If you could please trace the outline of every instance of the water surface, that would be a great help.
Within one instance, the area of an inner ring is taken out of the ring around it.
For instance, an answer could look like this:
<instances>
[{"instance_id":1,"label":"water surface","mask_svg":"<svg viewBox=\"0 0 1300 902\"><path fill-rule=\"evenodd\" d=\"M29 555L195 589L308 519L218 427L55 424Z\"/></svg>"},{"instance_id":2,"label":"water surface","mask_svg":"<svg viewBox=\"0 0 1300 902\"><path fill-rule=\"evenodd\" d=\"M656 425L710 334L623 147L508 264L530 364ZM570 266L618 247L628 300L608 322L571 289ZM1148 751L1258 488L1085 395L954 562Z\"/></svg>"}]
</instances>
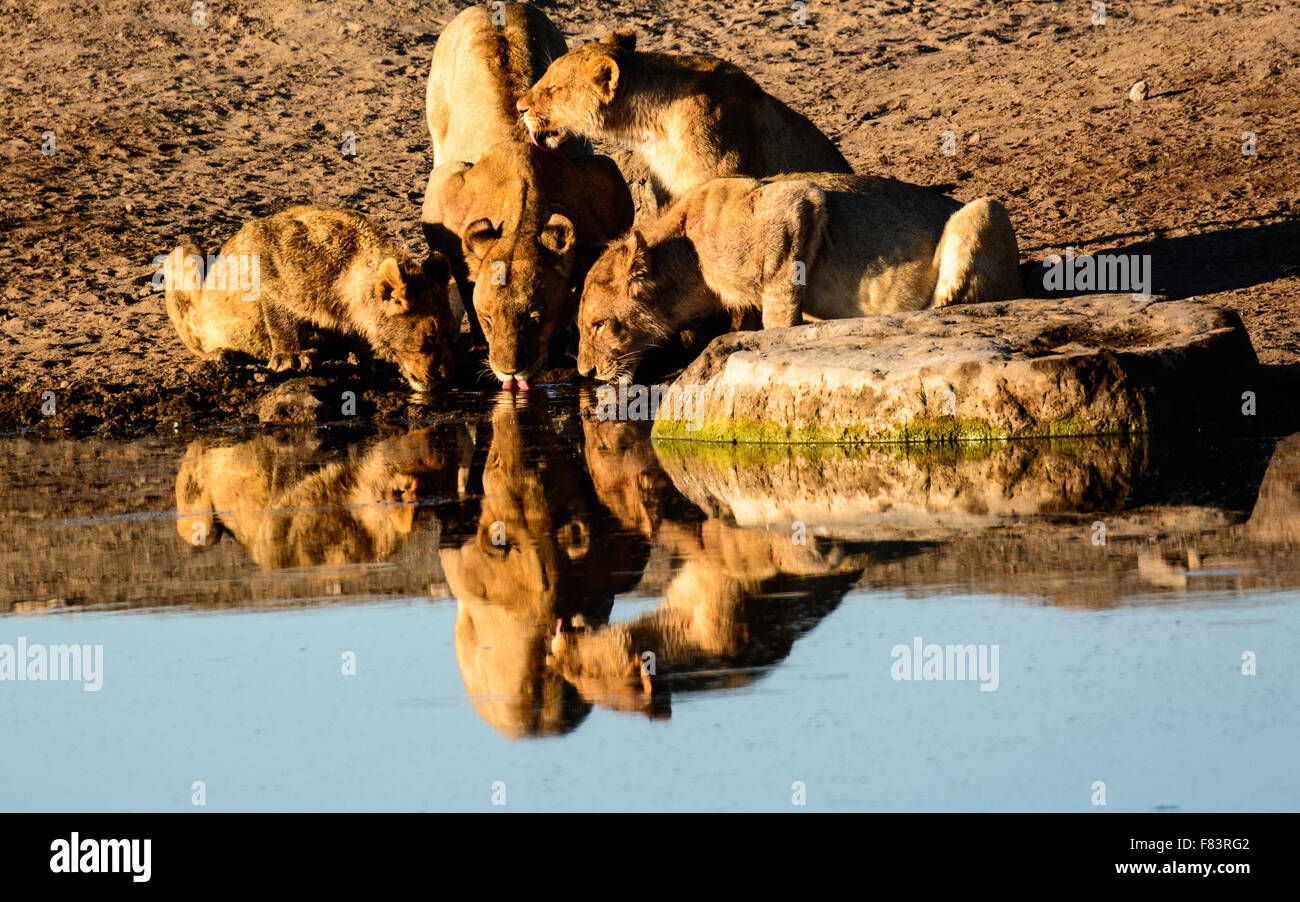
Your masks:
<instances>
[{"instance_id":1,"label":"water surface","mask_svg":"<svg viewBox=\"0 0 1300 902\"><path fill-rule=\"evenodd\" d=\"M0 711L12 739L0 781L0 809L121 811L656 810L1295 810L1300 690L1300 437L995 443L942 450L739 447L651 443L645 424L597 421L569 390L534 391L518 400L488 396L461 413L378 430L307 428L204 434L123 443L6 441L0 465L0 646L102 645L102 689L87 692L77 680L0 681ZM934 680L899 662L915 644L941 646ZM995 674L955 671L968 646Z\"/></svg>"}]
</instances>

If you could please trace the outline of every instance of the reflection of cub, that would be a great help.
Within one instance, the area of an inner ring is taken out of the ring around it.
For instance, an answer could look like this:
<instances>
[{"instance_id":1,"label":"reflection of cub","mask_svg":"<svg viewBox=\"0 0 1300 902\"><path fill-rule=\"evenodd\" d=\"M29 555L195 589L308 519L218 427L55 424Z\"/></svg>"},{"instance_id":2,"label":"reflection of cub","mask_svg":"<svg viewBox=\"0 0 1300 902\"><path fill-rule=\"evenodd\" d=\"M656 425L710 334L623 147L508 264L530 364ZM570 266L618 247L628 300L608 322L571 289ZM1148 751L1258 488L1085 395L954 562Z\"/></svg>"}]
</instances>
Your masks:
<instances>
[{"instance_id":1,"label":"reflection of cub","mask_svg":"<svg viewBox=\"0 0 1300 902\"><path fill-rule=\"evenodd\" d=\"M585 461L597 495L616 517L624 528L638 531L648 539L654 538L667 498L678 495L659 463L649 437L649 423L614 420L601 420L596 414L585 414L582 422L585 444Z\"/></svg>"},{"instance_id":2,"label":"reflection of cub","mask_svg":"<svg viewBox=\"0 0 1300 902\"><path fill-rule=\"evenodd\" d=\"M307 448L284 447L266 434L235 445L220 445L200 438L189 447L176 477L177 529L182 538L196 546L216 543L223 531L229 531L259 565L269 569L384 561L397 552L413 528L418 495L454 495L456 470L454 454L443 454L452 444L452 437L435 432L435 427L380 441L341 461L322 462Z\"/></svg>"},{"instance_id":3,"label":"reflection of cub","mask_svg":"<svg viewBox=\"0 0 1300 902\"><path fill-rule=\"evenodd\" d=\"M686 561L665 591L659 606L633 621L561 632L552 641L551 662L587 701L623 711L662 712L662 705L651 706L657 678L677 674L675 686L682 689L736 687L749 682L748 668L771 666L787 657L794 641L834 608L862 571L863 563L847 558L841 546L795 545L788 535L738 529L719 520L708 520L698 529L665 522L659 534Z\"/></svg>"},{"instance_id":4,"label":"reflection of cub","mask_svg":"<svg viewBox=\"0 0 1300 902\"><path fill-rule=\"evenodd\" d=\"M311 207L297 207L245 224L223 247L204 274L199 250L191 245L172 252L166 267L166 309L183 343L200 357L215 358L233 352L267 362L272 371L310 367L313 350L301 348L299 330L307 325L364 338L377 357L396 364L410 385L418 391L452 375L451 341L455 330L447 297L448 263L439 253L420 263L366 217L356 211Z\"/></svg>"},{"instance_id":5,"label":"reflection of cub","mask_svg":"<svg viewBox=\"0 0 1300 902\"><path fill-rule=\"evenodd\" d=\"M637 583L649 552L643 537L624 533L596 497L586 472L538 410L516 407L512 395L497 406L491 420L491 439L481 471L481 501L459 519L446 515L440 556L445 578L458 603L454 640L458 665L469 697L482 718L506 736L548 735L570 731L590 709L544 660L557 620L604 621L616 595ZM448 538L455 533L463 537L459 546ZM477 490L475 475L470 475L470 492Z\"/></svg>"}]
</instances>

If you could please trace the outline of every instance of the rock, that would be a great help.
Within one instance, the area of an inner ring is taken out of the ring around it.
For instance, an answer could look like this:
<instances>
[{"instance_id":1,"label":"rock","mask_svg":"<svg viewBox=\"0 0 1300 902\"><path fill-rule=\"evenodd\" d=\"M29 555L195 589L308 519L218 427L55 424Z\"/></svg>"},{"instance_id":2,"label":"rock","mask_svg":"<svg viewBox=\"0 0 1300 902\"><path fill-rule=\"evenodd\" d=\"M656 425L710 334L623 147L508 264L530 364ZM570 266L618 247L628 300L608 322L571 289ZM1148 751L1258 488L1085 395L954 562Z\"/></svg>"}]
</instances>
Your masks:
<instances>
[{"instance_id":1,"label":"rock","mask_svg":"<svg viewBox=\"0 0 1300 902\"><path fill-rule=\"evenodd\" d=\"M1260 487L1256 505L1244 529L1247 536L1257 541L1300 545L1300 432L1290 436L1279 443Z\"/></svg>"},{"instance_id":2,"label":"rock","mask_svg":"<svg viewBox=\"0 0 1300 902\"><path fill-rule=\"evenodd\" d=\"M320 399L319 394L326 386L325 380L314 378L298 378L282 383L261 399L257 406L258 422L274 424L311 424L329 421L332 417L332 410Z\"/></svg>"},{"instance_id":3,"label":"rock","mask_svg":"<svg viewBox=\"0 0 1300 902\"><path fill-rule=\"evenodd\" d=\"M724 518L746 528L765 528L788 532L794 524L803 524L810 534L835 538L933 540L996 526L1009 519L1087 509L1100 513L1128 495L1144 455L1143 443L1097 438L966 444L967 453L894 445L845 446L711 445L673 441L655 443L659 462L677 489L708 516Z\"/></svg>"},{"instance_id":4,"label":"rock","mask_svg":"<svg viewBox=\"0 0 1300 902\"><path fill-rule=\"evenodd\" d=\"M1095 520L1104 519L1109 531L1122 531L1126 510L1136 504L1160 503L1159 511L1176 510L1178 530L1224 528L1241 517L1234 501L1219 486L1233 467L1225 452L1186 456L1179 442L1156 444L1149 438L1092 438L968 443L956 446L862 445L723 445L663 440L655 444L657 459L678 490L708 516L722 518L743 527L775 530L792 536L796 526L810 536L872 541L931 541L970 535L981 529L1008 529L1039 516L1058 526L1075 519L1076 525L1064 529L1083 541ZM1245 473L1232 472L1233 479L1257 486L1262 467Z\"/></svg>"},{"instance_id":5,"label":"rock","mask_svg":"<svg viewBox=\"0 0 1300 902\"><path fill-rule=\"evenodd\" d=\"M1194 300L1137 302L1127 293L976 304L720 336L678 378L656 413L653 436L716 441L765 442L899 442L930 443L1022 437L1126 434L1242 423L1241 396L1259 382L1258 363L1238 314Z\"/></svg>"},{"instance_id":6,"label":"rock","mask_svg":"<svg viewBox=\"0 0 1300 902\"><path fill-rule=\"evenodd\" d=\"M1142 79L1131 86L1128 96L1129 100L1133 102L1142 102L1147 100L1149 92L1147 83Z\"/></svg>"}]
</instances>

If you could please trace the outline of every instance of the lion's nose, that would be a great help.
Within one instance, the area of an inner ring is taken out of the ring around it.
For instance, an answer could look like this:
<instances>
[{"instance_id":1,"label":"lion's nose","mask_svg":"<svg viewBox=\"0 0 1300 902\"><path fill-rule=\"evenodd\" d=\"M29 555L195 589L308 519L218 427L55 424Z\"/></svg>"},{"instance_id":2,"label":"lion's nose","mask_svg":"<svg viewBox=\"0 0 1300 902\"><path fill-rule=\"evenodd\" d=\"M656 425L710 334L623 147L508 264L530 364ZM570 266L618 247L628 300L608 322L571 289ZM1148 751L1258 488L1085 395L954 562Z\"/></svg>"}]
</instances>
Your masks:
<instances>
[{"instance_id":1,"label":"lion's nose","mask_svg":"<svg viewBox=\"0 0 1300 902\"><path fill-rule=\"evenodd\" d=\"M588 378L593 377L595 370L595 364L590 364L584 367L580 365L578 369L579 375Z\"/></svg>"},{"instance_id":2,"label":"lion's nose","mask_svg":"<svg viewBox=\"0 0 1300 902\"><path fill-rule=\"evenodd\" d=\"M522 97L517 100L516 105L518 112L523 113L528 111L529 107L526 97Z\"/></svg>"}]
</instances>

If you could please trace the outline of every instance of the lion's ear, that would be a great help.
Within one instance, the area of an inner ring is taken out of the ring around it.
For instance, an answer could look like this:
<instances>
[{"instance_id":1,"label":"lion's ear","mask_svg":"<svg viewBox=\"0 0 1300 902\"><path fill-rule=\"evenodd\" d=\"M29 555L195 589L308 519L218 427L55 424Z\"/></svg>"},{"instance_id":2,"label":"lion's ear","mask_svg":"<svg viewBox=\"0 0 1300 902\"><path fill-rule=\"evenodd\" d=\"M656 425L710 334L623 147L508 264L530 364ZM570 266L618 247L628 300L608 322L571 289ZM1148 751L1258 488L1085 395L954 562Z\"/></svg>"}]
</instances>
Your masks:
<instances>
[{"instance_id":1,"label":"lion's ear","mask_svg":"<svg viewBox=\"0 0 1300 902\"><path fill-rule=\"evenodd\" d=\"M616 92L620 73L618 64L610 57L602 54L594 57L587 63L588 72L598 94L604 102L611 102Z\"/></svg>"},{"instance_id":2,"label":"lion's ear","mask_svg":"<svg viewBox=\"0 0 1300 902\"><path fill-rule=\"evenodd\" d=\"M575 242L575 232L572 220L560 213L553 213L539 235L539 242L544 249L558 256L564 257L573 249Z\"/></svg>"},{"instance_id":3,"label":"lion's ear","mask_svg":"<svg viewBox=\"0 0 1300 902\"><path fill-rule=\"evenodd\" d=\"M610 45L619 49L628 50L635 50L636 44L636 33L634 29L629 28L616 30L599 41L598 43Z\"/></svg>"},{"instance_id":4,"label":"lion's ear","mask_svg":"<svg viewBox=\"0 0 1300 902\"><path fill-rule=\"evenodd\" d=\"M433 250L423 263L424 276L434 284L445 284L451 277L450 265L445 256L440 252Z\"/></svg>"},{"instance_id":5,"label":"lion's ear","mask_svg":"<svg viewBox=\"0 0 1300 902\"><path fill-rule=\"evenodd\" d=\"M462 242L467 264L473 276L493 244L501 237L502 231L492 224L490 220L483 218L472 223L464 230Z\"/></svg>"},{"instance_id":6,"label":"lion's ear","mask_svg":"<svg viewBox=\"0 0 1300 902\"><path fill-rule=\"evenodd\" d=\"M625 241L624 250L626 265L626 276L630 287L642 282L649 278L650 264L649 250L643 235L639 230L633 230Z\"/></svg>"},{"instance_id":7,"label":"lion's ear","mask_svg":"<svg viewBox=\"0 0 1300 902\"><path fill-rule=\"evenodd\" d=\"M382 306L386 315L396 316L407 312L409 308L405 282L401 274L397 260L391 256L382 261L378 269L374 286L375 298Z\"/></svg>"}]
</instances>

